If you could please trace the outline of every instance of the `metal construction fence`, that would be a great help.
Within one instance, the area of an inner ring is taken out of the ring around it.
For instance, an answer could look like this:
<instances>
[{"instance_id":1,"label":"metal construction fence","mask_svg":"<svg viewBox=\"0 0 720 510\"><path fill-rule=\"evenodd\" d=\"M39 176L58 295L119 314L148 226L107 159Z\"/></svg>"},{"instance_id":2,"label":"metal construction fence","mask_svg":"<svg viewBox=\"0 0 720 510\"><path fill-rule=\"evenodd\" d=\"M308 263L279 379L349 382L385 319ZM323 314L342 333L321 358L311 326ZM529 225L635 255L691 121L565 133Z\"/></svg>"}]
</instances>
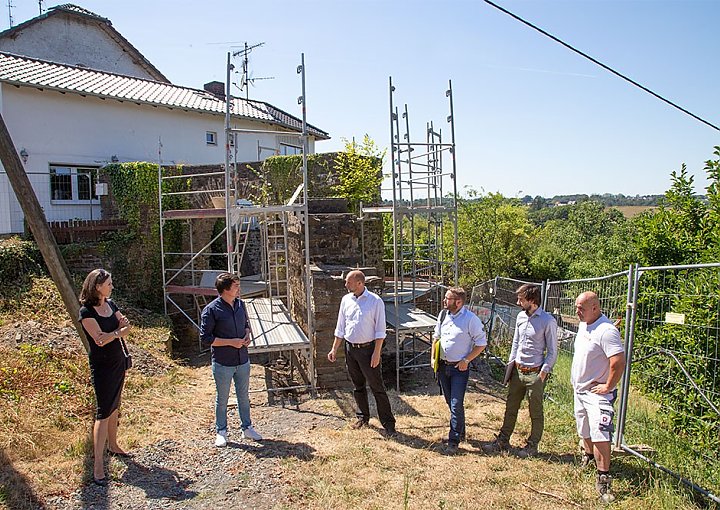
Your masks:
<instances>
[{"instance_id":1,"label":"metal construction fence","mask_svg":"<svg viewBox=\"0 0 720 510\"><path fill-rule=\"evenodd\" d=\"M554 315L558 324L559 355L554 374L547 384L547 397L571 414L573 402L569 378L575 336L579 322L575 312L575 299L583 291L593 291L598 295L603 312L617 325L625 342L627 362L616 406L616 430L614 446L664 472L717 503L720 489L720 338L720 264L650 267L632 266L626 271L596 278L536 283L542 287L543 308ZM516 305L514 292L524 281L496 278L473 288L470 305L486 313L483 319L488 333L490 357L497 364L498 357L505 362L511 346L516 317L521 309Z\"/></svg>"}]
</instances>

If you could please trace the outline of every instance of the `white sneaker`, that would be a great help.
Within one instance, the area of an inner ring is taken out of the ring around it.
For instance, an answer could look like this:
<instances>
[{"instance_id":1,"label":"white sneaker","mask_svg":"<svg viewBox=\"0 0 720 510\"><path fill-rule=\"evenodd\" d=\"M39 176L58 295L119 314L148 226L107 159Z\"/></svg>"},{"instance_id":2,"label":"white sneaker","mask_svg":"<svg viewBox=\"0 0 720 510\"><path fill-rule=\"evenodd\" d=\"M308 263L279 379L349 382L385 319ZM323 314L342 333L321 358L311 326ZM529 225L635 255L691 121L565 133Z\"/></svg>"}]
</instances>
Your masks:
<instances>
[{"instance_id":1,"label":"white sneaker","mask_svg":"<svg viewBox=\"0 0 720 510\"><path fill-rule=\"evenodd\" d=\"M256 431L252 425L246 429L242 431L242 434L243 438L251 439L256 441L260 441L263 439L261 435Z\"/></svg>"},{"instance_id":2,"label":"white sneaker","mask_svg":"<svg viewBox=\"0 0 720 510\"><path fill-rule=\"evenodd\" d=\"M227 431L224 430L222 431L217 432L215 442L215 446L218 447L225 447L227 444Z\"/></svg>"}]
</instances>

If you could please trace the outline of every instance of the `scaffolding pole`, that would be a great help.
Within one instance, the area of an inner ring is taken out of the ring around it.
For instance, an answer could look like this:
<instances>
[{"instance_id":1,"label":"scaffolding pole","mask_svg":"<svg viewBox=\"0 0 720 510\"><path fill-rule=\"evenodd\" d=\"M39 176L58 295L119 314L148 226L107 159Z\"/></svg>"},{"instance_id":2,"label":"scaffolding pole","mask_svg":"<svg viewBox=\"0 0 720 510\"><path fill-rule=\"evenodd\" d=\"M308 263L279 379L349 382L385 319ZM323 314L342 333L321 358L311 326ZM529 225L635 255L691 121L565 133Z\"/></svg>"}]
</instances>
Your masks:
<instances>
[{"instance_id":1,"label":"scaffolding pole","mask_svg":"<svg viewBox=\"0 0 720 510\"><path fill-rule=\"evenodd\" d=\"M425 296L425 312L433 316L439 312L439 294L447 285L458 282L457 247L457 185L456 175L454 114L451 81L445 95L449 102L450 143L443 143L441 129L436 129L432 122L427 122L423 142L417 142L412 140L409 108L405 103L401 115L395 99L396 88L390 76L389 83L390 138L390 177L392 188L392 207L365 207L361 213L391 213L393 227L392 252L392 292L383 298L394 310L393 326L396 352L396 388L400 390L400 375L402 370L428 366L428 362L422 362L428 353L430 343L427 338L428 320L420 321L424 324L416 329L403 325L402 318L415 313L415 308L408 310L408 306L417 307L421 296ZM451 239L453 248L453 261L446 261L443 252L443 245ZM449 197L442 196L447 188L453 189ZM420 237L421 229L426 229L425 238ZM446 159L452 159L446 167L442 162ZM420 154L413 153L417 148Z\"/></svg>"}]
</instances>

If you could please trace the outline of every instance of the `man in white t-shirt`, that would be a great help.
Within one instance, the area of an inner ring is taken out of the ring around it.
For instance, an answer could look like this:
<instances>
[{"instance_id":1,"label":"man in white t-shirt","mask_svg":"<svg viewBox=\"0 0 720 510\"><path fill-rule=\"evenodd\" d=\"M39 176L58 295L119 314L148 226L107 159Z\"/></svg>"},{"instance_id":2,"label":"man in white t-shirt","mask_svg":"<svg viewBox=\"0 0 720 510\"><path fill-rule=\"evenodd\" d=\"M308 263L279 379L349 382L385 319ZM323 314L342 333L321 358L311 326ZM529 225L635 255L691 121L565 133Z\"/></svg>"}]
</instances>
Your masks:
<instances>
[{"instance_id":1,"label":"man in white t-shirt","mask_svg":"<svg viewBox=\"0 0 720 510\"><path fill-rule=\"evenodd\" d=\"M601 312L599 299L594 292L588 291L579 295L575 303L580 322L574 345L574 353L571 372L571 382L574 392L574 406L577 430L583 441L585 453L583 461L583 466L595 460L598 472L596 486L602 501L609 503L615 499L611 492L611 477L609 473L611 456L611 444L614 412L613 405L617 395L617 385L623 373L625 365L625 354L619 331L611 321Z\"/></svg>"}]
</instances>

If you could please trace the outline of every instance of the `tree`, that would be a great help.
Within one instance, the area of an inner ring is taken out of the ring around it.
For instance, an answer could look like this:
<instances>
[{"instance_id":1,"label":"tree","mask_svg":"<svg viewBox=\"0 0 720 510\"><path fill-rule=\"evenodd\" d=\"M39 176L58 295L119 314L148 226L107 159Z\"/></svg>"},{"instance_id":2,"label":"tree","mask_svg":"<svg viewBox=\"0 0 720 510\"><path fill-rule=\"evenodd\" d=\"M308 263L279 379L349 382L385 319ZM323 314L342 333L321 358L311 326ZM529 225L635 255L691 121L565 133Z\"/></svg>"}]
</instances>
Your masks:
<instances>
[{"instance_id":1,"label":"tree","mask_svg":"<svg viewBox=\"0 0 720 510\"><path fill-rule=\"evenodd\" d=\"M529 263L530 274L533 279L550 279L581 278L613 273L625 269L634 259L634 244L630 241L631 235L629 223L617 209L606 209L604 205L595 201L584 201L565 208L567 212L567 219L556 219L547 221L534 237Z\"/></svg>"},{"instance_id":2,"label":"tree","mask_svg":"<svg viewBox=\"0 0 720 510\"><path fill-rule=\"evenodd\" d=\"M709 240L704 234L707 229L706 206L694 193L694 177L688 174L686 165L682 164L680 173L673 171L671 175L672 184L657 210L646 212L638 216L635 223L637 232L636 241L641 263L647 265L670 265L695 263L702 259L701 253Z\"/></svg>"},{"instance_id":3,"label":"tree","mask_svg":"<svg viewBox=\"0 0 720 510\"><path fill-rule=\"evenodd\" d=\"M482 195L473 190L467 199L461 199L458 203L458 231L459 243L458 252L461 284L468 286L499 276L509 276L524 275L527 271L527 259L532 228L527 216L527 207L521 205L517 199L507 198L498 193ZM452 246L445 246L447 252L452 253Z\"/></svg>"},{"instance_id":4,"label":"tree","mask_svg":"<svg viewBox=\"0 0 720 510\"><path fill-rule=\"evenodd\" d=\"M380 200L380 187L383 179L382 172L383 161L386 151L379 149L374 141L366 134L359 145L354 141L345 140L345 150L339 153L336 159L335 168L339 175L339 183L335 186L333 191L339 196L347 199L351 210L358 211L360 202L367 204L377 204Z\"/></svg>"}]
</instances>

